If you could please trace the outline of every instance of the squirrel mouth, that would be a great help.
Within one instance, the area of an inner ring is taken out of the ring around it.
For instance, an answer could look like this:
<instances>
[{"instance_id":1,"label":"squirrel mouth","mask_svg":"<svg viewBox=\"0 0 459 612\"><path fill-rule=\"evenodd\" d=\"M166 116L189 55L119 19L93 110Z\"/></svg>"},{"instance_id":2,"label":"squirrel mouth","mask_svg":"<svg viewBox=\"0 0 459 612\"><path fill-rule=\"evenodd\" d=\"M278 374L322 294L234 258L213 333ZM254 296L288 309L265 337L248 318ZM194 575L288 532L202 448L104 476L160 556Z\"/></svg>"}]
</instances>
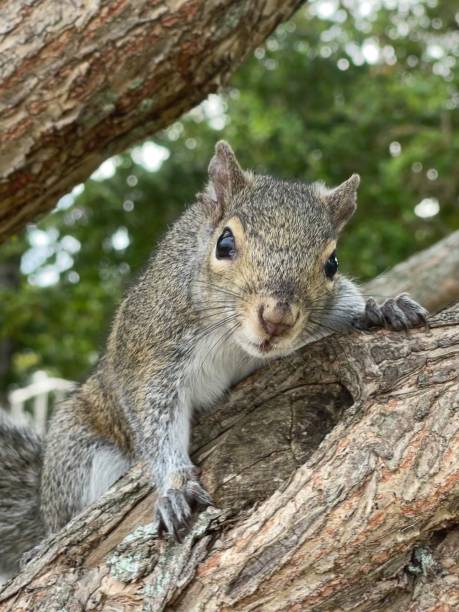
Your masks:
<instances>
[{"instance_id":1,"label":"squirrel mouth","mask_svg":"<svg viewBox=\"0 0 459 612\"><path fill-rule=\"evenodd\" d=\"M268 353L271 349L272 348L272 344L270 340L265 340L259 344L258 347L261 353Z\"/></svg>"},{"instance_id":2,"label":"squirrel mouth","mask_svg":"<svg viewBox=\"0 0 459 612\"><path fill-rule=\"evenodd\" d=\"M264 355L268 356L270 353L275 355L279 353L280 348L277 342L275 342L272 338L268 338L263 340L260 339L257 343L252 340L249 340L249 344L251 348L255 350L257 355Z\"/></svg>"}]
</instances>

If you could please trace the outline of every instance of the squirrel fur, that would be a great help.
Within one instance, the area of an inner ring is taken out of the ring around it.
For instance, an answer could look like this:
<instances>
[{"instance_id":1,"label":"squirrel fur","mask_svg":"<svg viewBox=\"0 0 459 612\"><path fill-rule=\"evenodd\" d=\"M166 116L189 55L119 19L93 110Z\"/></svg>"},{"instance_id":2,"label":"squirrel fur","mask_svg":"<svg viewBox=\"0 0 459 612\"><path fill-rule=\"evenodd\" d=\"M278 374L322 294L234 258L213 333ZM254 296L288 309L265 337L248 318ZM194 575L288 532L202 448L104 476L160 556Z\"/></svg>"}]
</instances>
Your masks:
<instances>
[{"instance_id":1,"label":"squirrel fur","mask_svg":"<svg viewBox=\"0 0 459 612\"><path fill-rule=\"evenodd\" d=\"M7 422L0 424L0 571L17 571L20 555L63 527L69 520L102 495L135 461L146 461L152 484L160 491L156 511L159 529L177 538L188 528L193 511L213 503L201 484L188 452L192 411L210 408L229 387L269 359L285 355L329 333L383 326L399 329L422 325L427 312L404 294L379 305L372 299L365 301L356 285L337 272L336 243L339 233L356 209L357 174L332 190L319 183L288 182L242 170L230 146L221 140L210 163L208 186L170 229L153 254L143 274L128 291L115 317L105 352L90 378L54 412L45 440Z\"/></svg>"},{"instance_id":2,"label":"squirrel fur","mask_svg":"<svg viewBox=\"0 0 459 612\"><path fill-rule=\"evenodd\" d=\"M42 466L43 450L42 440L33 431L16 424L0 409L0 573L7 577L17 571L19 559L33 546L46 536L45 525L41 518L39 503L40 481L40 475Z\"/></svg>"}]
</instances>

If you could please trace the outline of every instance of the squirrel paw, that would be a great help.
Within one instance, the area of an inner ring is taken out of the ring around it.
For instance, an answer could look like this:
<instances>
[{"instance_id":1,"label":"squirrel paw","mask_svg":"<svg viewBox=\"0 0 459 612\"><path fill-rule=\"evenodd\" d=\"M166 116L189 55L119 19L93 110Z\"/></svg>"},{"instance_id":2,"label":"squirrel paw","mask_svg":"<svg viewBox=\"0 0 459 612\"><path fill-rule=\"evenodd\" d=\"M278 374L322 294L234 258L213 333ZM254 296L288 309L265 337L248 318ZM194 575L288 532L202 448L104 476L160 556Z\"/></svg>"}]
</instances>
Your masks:
<instances>
[{"instance_id":1,"label":"squirrel paw","mask_svg":"<svg viewBox=\"0 0 459 612\"><path fill-rule=\"evenodd\" d=\"M181 541L181 535L189 530L191 523L192 514L195 509L202 509L210 505L214 505L211 497L197 480L186 480L180 488L169 488L164 495L158 499L156 509L156 519L158 522L158 533L161 537L165 531L177 541Z\"/></svg>"},{"instance_id":2,"label":"squirrel paw","mask_svg":"<svg viewBox=\"0 0 459 612\"><path fill-rule=\"evenodd\" d=\"M363 330L379 327L383 327L395 330L406 330L423 325L427 325L427 319L428 311L412 299L405 293L393 298L387 299L380 306L372 297L367 300L364 313L354 322L354 327Z\"/></svg>"}]
</instances>

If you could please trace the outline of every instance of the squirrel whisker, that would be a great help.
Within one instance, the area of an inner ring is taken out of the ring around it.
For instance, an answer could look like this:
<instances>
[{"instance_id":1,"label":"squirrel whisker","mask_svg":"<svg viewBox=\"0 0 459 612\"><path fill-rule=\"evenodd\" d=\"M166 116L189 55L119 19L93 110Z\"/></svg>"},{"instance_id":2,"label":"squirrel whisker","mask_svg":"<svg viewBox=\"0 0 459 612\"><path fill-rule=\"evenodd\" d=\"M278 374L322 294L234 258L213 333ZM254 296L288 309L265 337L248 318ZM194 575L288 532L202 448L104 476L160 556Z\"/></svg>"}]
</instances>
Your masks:
<instances>
[{"instance_id":1,"label":"squirrel whisker","mask_svg":"<svg viewBox=\"0 0 459 612\"><path fill-rule=\"evenodd\" d=\"M213 344L205 355L200 364L198 369L202 369L207 358L216 350L218 346L227 340L231 337L238 327L240 327L240 324L237 320L236 323L230 328Z\"/></svg>"}]
</instances>

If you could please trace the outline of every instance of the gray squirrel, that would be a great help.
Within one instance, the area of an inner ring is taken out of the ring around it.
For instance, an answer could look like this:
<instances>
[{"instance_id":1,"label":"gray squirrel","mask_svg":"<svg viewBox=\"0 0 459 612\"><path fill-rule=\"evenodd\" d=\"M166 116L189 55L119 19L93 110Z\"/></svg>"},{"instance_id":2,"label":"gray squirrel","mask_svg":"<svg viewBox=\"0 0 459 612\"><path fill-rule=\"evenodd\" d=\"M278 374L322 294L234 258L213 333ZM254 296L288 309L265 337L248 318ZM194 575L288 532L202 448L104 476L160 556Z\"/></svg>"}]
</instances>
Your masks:
<instances>
[{"instance_id":1,"label":"gray squirrel","mask_svg":"<svg viewBox=\"0 0 459 612\"><path fill-rule=\"evenodd\" d=\"M68 521L101 496L135 461L145 461L151 481L160 493L155 511L159 529L178 539L188 529L193 512L213 503L188 455L192 410L209 409L229 387L268 360L287 354L330 333L385 326L399 331L425 323L427 311L404 294L378 305L374 299L365 300L355 284L338 273L336 238L355 211L359 176L355 174L333 190L319 183L288 182L242 170L229 144L219 141L209 167L209 184L169 230L136 283L128 291L117 312L103 357L88 380L56 410L44 441L5 418L0 419L0 572L15 573L21 556L47 536L59 531Z\"/></svg>"}]
</instances>

